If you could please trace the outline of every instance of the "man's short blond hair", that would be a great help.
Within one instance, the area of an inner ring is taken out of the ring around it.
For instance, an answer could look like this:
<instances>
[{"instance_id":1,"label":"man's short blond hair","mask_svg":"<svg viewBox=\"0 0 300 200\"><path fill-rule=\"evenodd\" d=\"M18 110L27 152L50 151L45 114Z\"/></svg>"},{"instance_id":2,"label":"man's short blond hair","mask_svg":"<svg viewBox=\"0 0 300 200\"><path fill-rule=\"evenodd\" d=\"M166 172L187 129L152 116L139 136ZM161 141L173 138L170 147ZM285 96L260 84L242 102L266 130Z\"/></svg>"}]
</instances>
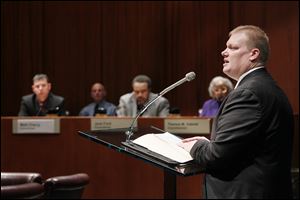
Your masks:
<instances>
[{"instance_id":1,"label":"man's short blond hair","mask_svg":"<svg viewBox=\"0 0 300 200\"><path fill-rule=\"evenodd\" d=\"M248 43L247 41L248 47L249 49L256 48L257 48L260 50L260 54L259 61L265 64L267 62L269 55L270 50L269 39L266 33L260 28L256 26L252 25L241 25L243 26L239 26L234 29L229 33L229 37L234 34L240 32L244 32L248 38Z\"/></svg>"}]
</instances>

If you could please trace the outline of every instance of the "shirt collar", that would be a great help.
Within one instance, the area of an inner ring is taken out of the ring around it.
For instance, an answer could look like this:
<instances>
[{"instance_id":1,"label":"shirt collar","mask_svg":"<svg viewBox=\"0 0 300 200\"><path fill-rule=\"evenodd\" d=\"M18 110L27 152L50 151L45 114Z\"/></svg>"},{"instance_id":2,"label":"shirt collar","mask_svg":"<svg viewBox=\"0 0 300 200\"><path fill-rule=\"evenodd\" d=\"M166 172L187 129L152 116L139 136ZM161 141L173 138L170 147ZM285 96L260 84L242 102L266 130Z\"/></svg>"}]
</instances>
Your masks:
<instances>
[{"instance_id":1,"label":"shirt collar","mask_svg":"<svg viewBox=\"0 0 300 200\"><path fill-rule=\"evenodd\" d=\"M239 79L238 80L237 84L235 85L234 89L236 89L243 78L252 72L259 69L264 68L264 66L259 66L261 67L257 67L250 70L241 75Z\"/></svg>"}]
</instances>

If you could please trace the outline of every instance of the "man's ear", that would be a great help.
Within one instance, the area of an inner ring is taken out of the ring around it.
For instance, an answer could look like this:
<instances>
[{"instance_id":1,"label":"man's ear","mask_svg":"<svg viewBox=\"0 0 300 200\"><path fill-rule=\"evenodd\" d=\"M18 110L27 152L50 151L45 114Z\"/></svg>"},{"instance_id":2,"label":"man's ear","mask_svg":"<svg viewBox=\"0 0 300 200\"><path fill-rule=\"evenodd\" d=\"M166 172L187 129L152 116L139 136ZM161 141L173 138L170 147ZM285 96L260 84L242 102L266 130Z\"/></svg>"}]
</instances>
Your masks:
<instances>
[{"instance_id":1,"label":"man's ear","mask_svg":"<svg viewBox=\"0 0 300 200\"><path fill-rule=\"evenodd\" d=\"M49 91L50 91L52 86L51 83L48 83Z\"/></svg>"},{"instance_id":2,"label":"man's ear","mask_svg":"<svg viewBox=\"0 0 300 200\"><path fill-rule=\"evenodd\" d=\"M251 62L256 61L254 60L258 60L260 54L260 50L257 48L255 48L251 50L251 55L249 59Z\"/></svg>"}]
</instances>

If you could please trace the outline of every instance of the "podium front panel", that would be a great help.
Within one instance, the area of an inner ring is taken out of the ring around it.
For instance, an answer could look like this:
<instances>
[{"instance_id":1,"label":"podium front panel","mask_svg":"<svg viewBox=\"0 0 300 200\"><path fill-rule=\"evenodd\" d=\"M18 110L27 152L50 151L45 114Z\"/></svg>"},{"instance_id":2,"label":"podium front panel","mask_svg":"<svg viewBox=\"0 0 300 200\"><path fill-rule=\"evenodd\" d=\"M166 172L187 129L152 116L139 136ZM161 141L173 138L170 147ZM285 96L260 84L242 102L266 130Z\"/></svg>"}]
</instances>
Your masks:
<instances>
[{"instance_id":1,"label":"podium front panel","mask_svg":"<svg viewBox=\"0 0 300 200\"><path fill-rule=\"evenodd\" d=\"M203 170L200 166L193 162L186 163L180 164L176 163L176 164L163 161L163 160L159 159L154 155L146 152L138 151L125 145L126 141L126 136L125 131L126 133L127 128L123 128L121 129L113 129L94 131L79 131L78 133L82 136L95 142L106 146L115 150L119 152L127 154L136 158L141 159L152 164L169 171L177 175L185 176L189 176L197 174L203 172ZM157 130L150 127L146 128L144 127L134 131L134 134L131 139L133 140L145 134L152 133L162 133Z\"/></svg>"}]
</instances>

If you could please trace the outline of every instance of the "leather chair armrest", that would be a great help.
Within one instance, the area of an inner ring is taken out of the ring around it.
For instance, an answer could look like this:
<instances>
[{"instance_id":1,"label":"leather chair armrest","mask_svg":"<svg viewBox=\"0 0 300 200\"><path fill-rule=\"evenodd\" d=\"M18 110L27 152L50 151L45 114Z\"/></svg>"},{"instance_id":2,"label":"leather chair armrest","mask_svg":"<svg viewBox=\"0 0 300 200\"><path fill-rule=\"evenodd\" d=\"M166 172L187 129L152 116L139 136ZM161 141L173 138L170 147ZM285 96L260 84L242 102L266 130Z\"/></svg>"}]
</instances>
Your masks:
<instances>
[{"instance_id":1,"label":"leather chair armrest","mask_svg":"<svg viewBox=\"0 0 300 200\"><path fill-rule=\"evenodd\" d=\"M56 188L57 187L62 187L66 188L71 187L79 187L87 185L89 182L89 177L87 174L83 173L81 173L77 174L64 176L59 176L48 178L45 182L46 187L48 187L48 186Z\"/></svg>"},{"instance_id":2,"label":"leather chair armrest","mask_svg":"<svg viewBox=\"0 0 300 200\"><path fill-rule=\"evenodd\" d=\"M23 183L25 184L11 185L5 186L1 186L1 198L6 198L10 199L19 198L28 198L32 199L41 198L44 196L45 190L43 185L39 183Z\"/></svg>"},{"instance_id":3,"label":"leather chair armrest","mask_svg":"<svg viewBox=\"0 0 300 200\"><path fill-rule=\"evenodd\" d=\"M37 173L27 172L1 172L1 186L14 185L20 184L27 183L31 182L42 183L42 178L41 174Z\"/></svg>"}]
</instances>

